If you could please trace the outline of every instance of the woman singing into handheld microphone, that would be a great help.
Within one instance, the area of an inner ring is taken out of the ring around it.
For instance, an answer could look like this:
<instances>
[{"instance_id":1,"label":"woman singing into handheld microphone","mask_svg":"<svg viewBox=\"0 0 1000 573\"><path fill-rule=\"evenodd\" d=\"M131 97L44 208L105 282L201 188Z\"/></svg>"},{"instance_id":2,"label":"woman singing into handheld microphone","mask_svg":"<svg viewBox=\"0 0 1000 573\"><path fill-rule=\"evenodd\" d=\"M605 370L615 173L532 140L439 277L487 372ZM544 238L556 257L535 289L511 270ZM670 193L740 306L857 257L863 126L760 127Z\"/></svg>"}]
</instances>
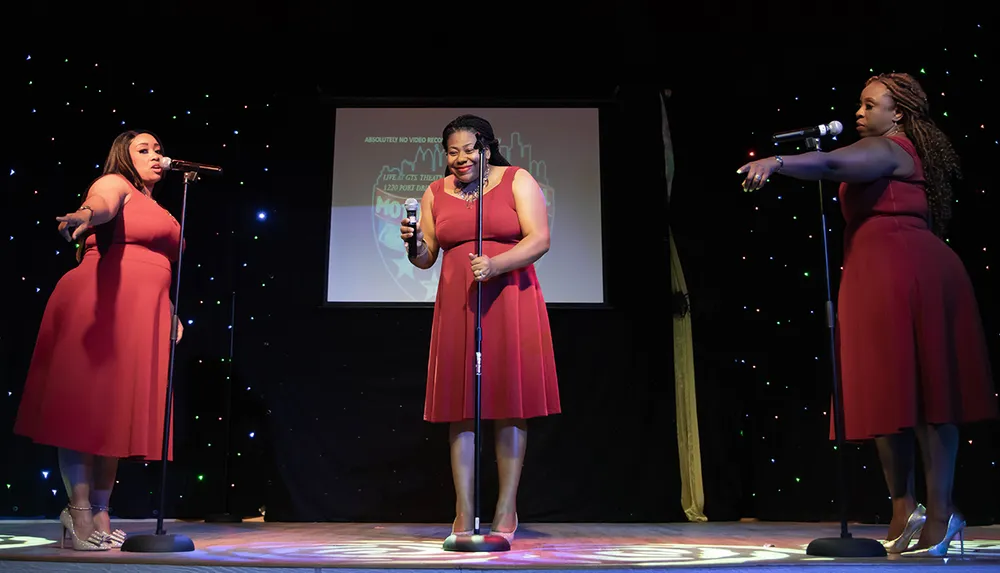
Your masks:
<instances>
[{"instance_id":1,"label":"woman singing into handheld microphone","mask_svg":"<svg viewBox=\"0 0 1000 573\"><path fill-rule=\"evenodd\" d=\"M441 274L434 310L424 415L425 421L450 423L451 462L456 494L456 515L452 533L466 536L474 530L474 378L476 295L478 282L483 285L482 340L484 359L482 378L482 418L494 420L500 491L490 531L511 541L518 526L516 496L525 454L528 419L561 412L550 326L545 303L533 264L550 248L545 196L530 172L511 165L502 157L491 125L485 119L464 114L444 127L442 142L447 156L447 176L432 183L421 198L421 217L414 228L404 219L400 231L405 244L415 236L417 248L409 260L420 269L430 269L441 257ZM477 201L483 201L483 253L476 253L477 223ZM479 181L480 158L477 133L486 146L485 181Z\"/></svg>"}]
</instances>

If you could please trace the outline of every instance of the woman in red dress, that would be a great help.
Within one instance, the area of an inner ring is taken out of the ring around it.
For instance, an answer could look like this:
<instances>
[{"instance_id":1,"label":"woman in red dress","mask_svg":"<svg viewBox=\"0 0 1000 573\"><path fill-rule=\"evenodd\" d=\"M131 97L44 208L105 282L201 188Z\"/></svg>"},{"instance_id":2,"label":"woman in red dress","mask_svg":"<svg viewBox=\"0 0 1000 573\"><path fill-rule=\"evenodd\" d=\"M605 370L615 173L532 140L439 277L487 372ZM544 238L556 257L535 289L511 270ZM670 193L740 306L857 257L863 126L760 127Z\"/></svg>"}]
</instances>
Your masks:
<instances>
[{"instance_id":1,"label":"woman in red dress","mask_svg":"<svg viewBox=\"0 0 1000 573\"><path fill-rule=\"evenodd\" d=\"M545 303L533 264L549 250L549 236L545 198L539 185L527 170L512 166L502 156L491 125L485 119L464 114L444 127L442 142L447 156L447 176L432 183L422 197L420 218L412 229L404 219L400 231L404 243L416 232L418 250L411 262L420 269L430 269L441 255L442 261L432 327L424 417L426 421L450 423L451 462L456 493L456 515L452 532L459 535L473 532L475 325L477 283L483 284L482 340L482 419L494 419L499 485L499 496L490 531L512 541L517 526L516 495L525 453L527 430L526 419L560 413L560 404L551 334ZM483 253L476 253L477 200L483 200ZM480 186L477 132L486 146L486 180Z\"/></svg>"},{"instance_id":2,"label":"woman in red dress","mask_svg":"<svg viewBox=\"0 0 1000 573\"><path fill-rule=\"evenodd\" d=\"M745 191L757 190L775 173L806 180L826 179L841 182L839 196L846 223L843 270L838 300L837 343L843 393L846 440L853 441L874 438L893 503L893 515L884 544L889 552L913 556L946 556L951 540L963 530L966 522L953 505L952 488L959 438L957 425L996 418L997 403L982 323L970 278L959 258L942 239L950 218L951 178L960 175L958 158L947 138L931 119L927 97L918 82L908 74L892 73L870 78L864 88L856 115L860 141L829 153L815 152L758 160L740 167ZM914 499L914 440L921 445L927 485L927 510ZM919 532L919 540L911 550L910 543Z\"/></svg>"},{"instance_id":3,"label":"woman in red dress","mask_svg":"<svg viewBox=\"0 0 1000 573\"><path fill-rule=\"evenodd\" d=\"M120 458L159 460L161 456L171 324L175 320L169 295L172 261L176 260L180 238L180 224L151 198L154 185L162 178L160 141L152 133L131 131L120 134L113 143L101 176L91 186L79 210L58 218L58 230L67 241L84 240L78 254L79 265L63 275L47 302L13 432L58 449L59 466L70 502L59 517L76 550L106 550L121 546L126 536L121 530L111 531L108 506ZM177 321L177 340L184 331Z\"/></svg>"}]
</instances>

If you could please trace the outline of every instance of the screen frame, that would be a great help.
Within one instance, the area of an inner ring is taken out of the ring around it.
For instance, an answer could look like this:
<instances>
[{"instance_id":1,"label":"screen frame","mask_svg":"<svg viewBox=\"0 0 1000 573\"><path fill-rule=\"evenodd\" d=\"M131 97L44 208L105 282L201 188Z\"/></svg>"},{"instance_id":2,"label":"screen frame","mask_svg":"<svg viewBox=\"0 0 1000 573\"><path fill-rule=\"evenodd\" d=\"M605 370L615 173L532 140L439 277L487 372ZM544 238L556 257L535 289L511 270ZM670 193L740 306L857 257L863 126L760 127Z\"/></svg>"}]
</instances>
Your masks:
<instances>
[{"instance_id":1,"label":"screen frame","mask_svg":"<svg viewBox=\"0 0 1000 573\"><path fill-rule=\"evenodd\" d=\"M579 108L596 109L598 113L599 184L602 262L601 275L603 302L545 302L546 309L573 309L610 310L614 307L608 301L608 272L607 268L608 238L604 231L607 227L606 193L608 176L606 166L611 164L604 135L609 132L610 111L618 105L616 98L586 97L578 98L556 97L552 98L500 97L479 98L471 97L458 98L450 97L385 97L325 96L320 103L327 113L322 114L330 119L329 142L329 160L328 211L332 211L332 192L335 148L337 112L341 109L362 108L527 108ZM332 222L332 217L326 217L324 276L320 307L335 309L434 309L435 302L390 302L376 301L368 302L352 301L331 302L326 300L329 288Z\"/></svg>"}]
</instances>

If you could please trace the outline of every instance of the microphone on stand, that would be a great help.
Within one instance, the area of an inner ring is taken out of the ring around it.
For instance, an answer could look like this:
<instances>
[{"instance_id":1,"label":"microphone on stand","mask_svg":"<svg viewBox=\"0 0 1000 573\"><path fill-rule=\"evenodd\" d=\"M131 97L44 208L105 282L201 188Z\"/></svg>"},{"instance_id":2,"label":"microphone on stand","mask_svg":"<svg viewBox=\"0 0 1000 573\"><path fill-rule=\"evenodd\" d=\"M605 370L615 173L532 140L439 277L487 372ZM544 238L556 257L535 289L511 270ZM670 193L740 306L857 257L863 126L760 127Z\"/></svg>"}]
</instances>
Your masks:
<instances>
[{"instance_id":1,"label":"microphone on stand","mask_svg":"<svg viewBox=\"0 0 1000 573\"><path fill-rule=\"evenodd\" d=\"M797 140L831 135L835 136L840 134L843 130L843 125L838 121L834 121L825 124L776 133L772 136L772 140L776 142L793 141Z\"/></svg>"},{"instance_id":2,"label":"microphone on stand","mask_svg":"<svg viewBox=\"0 0 1000 573\"><path fill-rule=\"evenodd\" d=\"M474 134L476 138L477 143L475 147L477 149L487 149L488 147L482 136L481 132L476 131Z\"/></svg>"},{"instance_id":3,"label":"microphone on stand","mask_svg":"<svg viewBox=\"0 0 1000 573\"><path fill-rule=\"evenodd\" d=\"M181 160L175 159L168 157L162 157L160 163L161 167L165 170L196 172L200 173L204 172L222 175L222 167L211 165Z\"/></svg>"},{"instance_id":4,"label":"microphone on stand","mask_svg":"<svg viewBox=\"0 0 1000 573\"><path fill-rule=\"evenodd\" d=\"M840 517L840 537L816 538L807 545L806 554L811 556L828 557L884 557L888 554L885 545L874 539L855 537L850 533L848 525L848 490L844 455L846 439L844 433L843 396L841 390L836 344L837 330L836 314L832 299L830 260L828 242L828 229L824 206L823 180L816 181L818 187L821 224L826 302L826 325L828 333L829 364L832 395L832 413L836 445L837 492ZM773 134L774 142L804 139L807 150L821 152L820 136L840 134L843 128L841 122L833 121L828 124Z\"/></svg>"},{"instance_id":5,"label":"microphone on stand","mask_svg":"<svg viewBox=\"0 0 1000 573\"><path fill-rule=\"evenodd\" d=\"M416 226L417 220L416 216L418 204L417 200L413 198L409 198L405 200L404 205L406 210L409 226L414 229L414 233L408 240L408 256L411 260L415 258L417 254L417 247Z\"/></svg>"},{"instance_id":6,"label":"microphone on stand","mask_svg":"<svg viewBox=\"0 0 1000 573\"><path fill-rule=\"evenodd\" d=\"M493 532L483 535L480 530L481 486L481 462L482 440L481 424L482 418L482 368L483 344L482 328L483 306L483 282L476 279L475 325L474 402L475 406L473 431L474 439L473 473L474 493L474 528L472 532L459 534L453 533L446 538L442 547L445 551L478 552L488 552L507 551L511 549L510 542L501 535ZM486 154L488 147L483 140L480 133L475 132L479 154L479 180L480 190L476 203L476 255L481 256L483 252L483 187L485 178Z\"/></svg>"}]
</instances>

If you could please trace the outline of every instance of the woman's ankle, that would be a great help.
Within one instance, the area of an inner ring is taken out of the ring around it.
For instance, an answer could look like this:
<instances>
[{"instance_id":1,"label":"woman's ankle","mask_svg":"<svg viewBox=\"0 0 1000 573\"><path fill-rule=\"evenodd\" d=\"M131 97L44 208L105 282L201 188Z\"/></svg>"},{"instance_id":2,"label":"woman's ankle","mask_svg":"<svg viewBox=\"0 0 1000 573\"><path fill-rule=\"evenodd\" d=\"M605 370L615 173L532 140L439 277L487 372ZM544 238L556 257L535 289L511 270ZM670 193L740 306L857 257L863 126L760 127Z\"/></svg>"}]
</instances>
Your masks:
<instances>
[{"instance_id":1,"label":"woman's ankle","mask_svg":"<svg viewBox=\"0 0 1000 573\"><path fill-rule=\"evenodd\" d=\"M905 518L908 518L912 512L916 510L917 504L915 498L909 496L907 497L892 499L892 506L894 515Z\"/></svg>"}]
</instances>

